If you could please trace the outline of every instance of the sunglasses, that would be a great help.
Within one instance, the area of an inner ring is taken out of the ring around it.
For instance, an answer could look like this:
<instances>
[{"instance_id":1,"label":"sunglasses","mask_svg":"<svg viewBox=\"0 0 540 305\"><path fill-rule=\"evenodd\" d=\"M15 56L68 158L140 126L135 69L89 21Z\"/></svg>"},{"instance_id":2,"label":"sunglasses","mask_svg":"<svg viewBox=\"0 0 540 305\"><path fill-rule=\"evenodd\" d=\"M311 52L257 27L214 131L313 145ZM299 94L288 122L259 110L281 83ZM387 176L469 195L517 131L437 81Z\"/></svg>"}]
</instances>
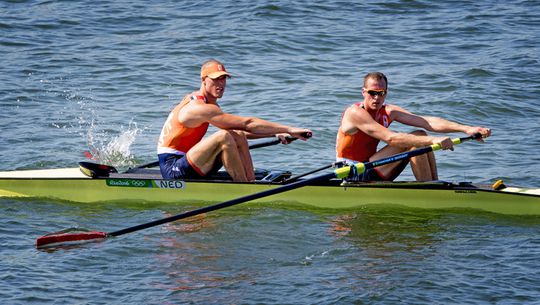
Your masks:
<instances>
[{"instance_id":1,"label":"sunglasses","mask_svg":"<svg viewBox=\"0 0 540 305\"><path fill-rule=\"evenodd\" d=\"M371 96L373 97L378 95L380 96L384 96L388 93L387 92L386 90L367 90L367 93Z\"/></svg>"}]
</instances>

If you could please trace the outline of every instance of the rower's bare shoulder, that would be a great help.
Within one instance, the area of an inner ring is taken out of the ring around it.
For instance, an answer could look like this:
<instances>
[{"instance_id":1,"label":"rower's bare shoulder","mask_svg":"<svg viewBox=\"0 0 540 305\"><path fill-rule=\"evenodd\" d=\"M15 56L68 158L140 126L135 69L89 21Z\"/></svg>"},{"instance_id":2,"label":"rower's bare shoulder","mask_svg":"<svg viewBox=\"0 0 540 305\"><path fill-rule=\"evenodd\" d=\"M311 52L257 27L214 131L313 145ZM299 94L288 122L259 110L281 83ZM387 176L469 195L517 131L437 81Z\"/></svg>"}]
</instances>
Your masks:
<instances>
[{"instance_id":1,"label":"rower's bare shoulder","mask_svg":"<svg viewBox=\"0 0 540 305\"><path fill-rule=\"evenodd\" d=\"M368 112L363 108L361 107L353 106L349 106L345 111L345 116L354 117L360 118L366 116L366 115L369 116Z\"/></svg>"},{"instance_id":2,"label":"rower's bare shoulder","mask_svg":"<svg viewBox=\"0 0 540 305\"><path fill-rule=\"evenodd\" d=\"M214 105L205 104L204 102L200 102L196 100L192 100L180 110L178 114L178 118L179 122L188 127L196 127L203 123L212 120L210 119L220 113L219 107L217 107Z\"/></svg>"},{"instance_id":3,"label":"rower's bare shoulder","mask_svg":"<svg viewBox=\"0 0 540 305\"><path fill-rule=\"evenodd\" d=\"M193 100L185 107L186 111L193 113L204 114L212 114L214 115L222 112L218 105L214 104L207 103L203 102L205 101Z\"/></svg>"},{"instance_id":4,"label":"rower's bare shoulder","mask_svg":"<svg viewBox=\"0 0 540 305\"><path fill-rule=\"evenodd\" d=\"M347 109L344 114L344 120L342 121L341 128L342 131L348 134L354 134L360 130L364 129L366 125L373 124L377 123L374 121L366 110L360 107L356 107L352 106Z\"/></svg>"}]
</instances>

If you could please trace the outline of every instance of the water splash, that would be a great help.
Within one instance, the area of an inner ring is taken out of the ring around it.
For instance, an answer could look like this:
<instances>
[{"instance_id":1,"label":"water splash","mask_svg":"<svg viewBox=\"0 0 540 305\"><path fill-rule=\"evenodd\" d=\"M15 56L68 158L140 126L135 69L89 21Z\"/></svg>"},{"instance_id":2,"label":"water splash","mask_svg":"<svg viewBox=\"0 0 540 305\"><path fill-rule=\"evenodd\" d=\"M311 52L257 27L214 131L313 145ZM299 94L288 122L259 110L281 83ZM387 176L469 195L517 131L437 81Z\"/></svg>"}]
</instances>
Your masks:
<instances>
[{"instance_id":1,"label":"water splash","mask_svg":"<svg viewBox=\"0 0 540 305\"><path fill-rule=\"evenodd\" d=\"M88 150L84 152L87 158L91 159L95 162L114 166L120 169L134 166L137 162L131 152L131 146L139 135L143 132L144 128L139 128L136 122L130 121L128 126L119 126L114 121L114 117L107 112L106 120L103 120L104 107L93 93L92 89L84 90L78 88L71 83L74 78L69 75L58 77L48 77L48 75L37 75L39 83L45 93L45 99L50 103L62 104L61 110L48 118L52 127L65 130L69 136L76 136L85 140Z\"/></svg>"},{"instance_id":2,"label":"water splash","mask_svg":"<svg viewBox=\"0 0 540 305\"><path fill-rule=\"evenodd\" d=\"M137 162L131 151L131 146L135 141L137 137L144 130L137 126L136 122L131 121L127 127L120 126L119 135L113 135L113 136L105 131L96 129L94 124L87 132L87 143L89 151L86 155L98 163L108 164L117 167L133 167Z\"/></svg>"}]
</instances>

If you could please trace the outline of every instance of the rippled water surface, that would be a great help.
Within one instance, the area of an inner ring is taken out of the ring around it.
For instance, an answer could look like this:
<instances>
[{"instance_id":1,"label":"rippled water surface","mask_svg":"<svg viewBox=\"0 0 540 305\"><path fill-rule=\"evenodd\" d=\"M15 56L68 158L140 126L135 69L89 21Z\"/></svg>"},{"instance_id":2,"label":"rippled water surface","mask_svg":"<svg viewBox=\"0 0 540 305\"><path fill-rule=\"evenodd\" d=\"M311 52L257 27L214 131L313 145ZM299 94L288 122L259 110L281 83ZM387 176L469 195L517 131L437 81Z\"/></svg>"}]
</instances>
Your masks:
<instances>
[{"instance_id":1,"label":"rippled water surface","mask_svg":"<svg viewBox=\"0 0 540 305\"><path fill-rule=\"evenodd\" d=\"M312 128L315 136L309 141L255 150L256 167L287 168L298 174L333 161L335 135L343 108L360 99L361 76L377 69L389 76L389 101L414 112L445 117L459 122L491 127L494 135L485 144L469 143L458 146L454 152L438 152L439 176L443 180L489 183L501 178L508 184L538 187L540 137L539 78L540 4L536 1L356 1L157 1L0 1L0 170L69 167L85 159L85 151L120 168L155 160L156 139L169 109L185 95L198 87L199 64L212 57L222 60L233 75L221 104L226 111ZM34 247L35 237L71 226L111 231L181 212L189 206L79 205L40 200L0 200L0 205L0 298L7 304L391 304L522 304L539 302L540 219L533 217L509 217L469 211L439 211L379 208L337 212L245 205L89 245L51 252L37 251ZM395 130L410 131L409 127L395 125ZM400 179L407 180L413 176L408 170Z\"/></svg>"}]
</instances>

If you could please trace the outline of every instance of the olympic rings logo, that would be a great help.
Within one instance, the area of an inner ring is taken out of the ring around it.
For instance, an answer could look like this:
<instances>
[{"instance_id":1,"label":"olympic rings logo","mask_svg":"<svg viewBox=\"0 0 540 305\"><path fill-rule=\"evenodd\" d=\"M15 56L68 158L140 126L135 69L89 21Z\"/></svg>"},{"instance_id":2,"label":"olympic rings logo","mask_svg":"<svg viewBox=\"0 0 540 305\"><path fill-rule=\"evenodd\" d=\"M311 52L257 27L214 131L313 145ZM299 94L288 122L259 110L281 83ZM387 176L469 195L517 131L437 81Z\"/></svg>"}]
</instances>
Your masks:
<instances>
[{"instance_id":1,"label":"olympic rings logo","mask_svg":"<svg viewBox=\"0 0 540 305\"><path fill-rule=\"evenodd\" d=\"M130 183L132 186L137 187L143 187L147 185L146 181L142 180L131 180Z\"/></svg>"}]
</instances>

